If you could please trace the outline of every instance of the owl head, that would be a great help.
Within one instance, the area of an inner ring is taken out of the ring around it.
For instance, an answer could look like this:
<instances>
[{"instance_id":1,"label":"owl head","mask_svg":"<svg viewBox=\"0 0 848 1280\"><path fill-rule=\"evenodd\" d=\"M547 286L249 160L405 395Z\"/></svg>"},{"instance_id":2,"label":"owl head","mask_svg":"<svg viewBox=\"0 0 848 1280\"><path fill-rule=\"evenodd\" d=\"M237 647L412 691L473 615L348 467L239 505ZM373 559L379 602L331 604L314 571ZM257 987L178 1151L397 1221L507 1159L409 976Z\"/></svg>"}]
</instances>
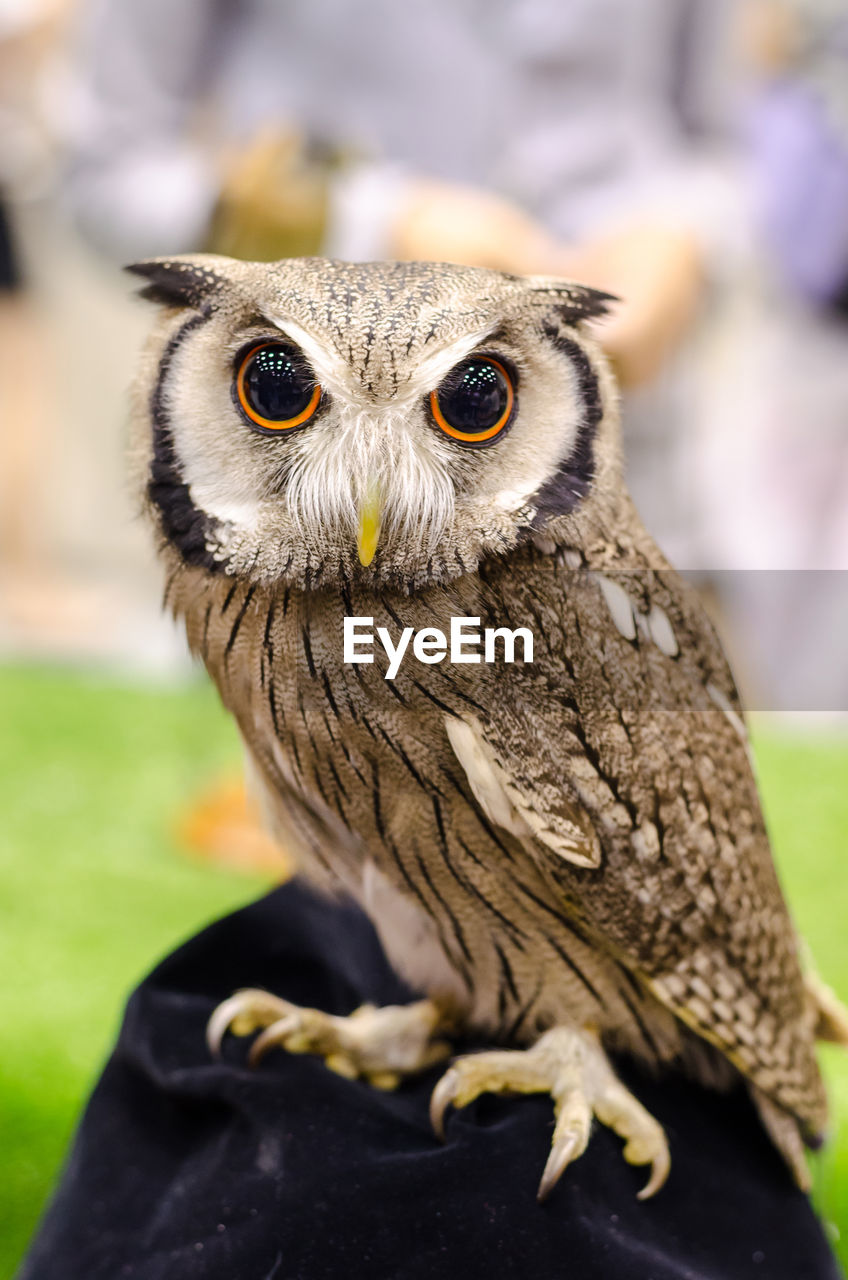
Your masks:
<instances>
[{"instance_id":1,"label":"owl head","mask_svg":"<svg viewBox=\"0 0 848 1280\"><path fill-rule=\"evenodd\" d=\"M349 263L320 259L256 263L202 255L142 262L128 269L146 280L141 294L164 308L135 384L135 450L147 502L164 539L184 562L218 573L318 587L344 582L390 583L410 590L473 570L487 556L503 554L529 538L579 543L584 522L621 490L615 393L602 356L584 326L607 309L608 295L562 281L435 263Z\"/></svg>"}]
</instances>

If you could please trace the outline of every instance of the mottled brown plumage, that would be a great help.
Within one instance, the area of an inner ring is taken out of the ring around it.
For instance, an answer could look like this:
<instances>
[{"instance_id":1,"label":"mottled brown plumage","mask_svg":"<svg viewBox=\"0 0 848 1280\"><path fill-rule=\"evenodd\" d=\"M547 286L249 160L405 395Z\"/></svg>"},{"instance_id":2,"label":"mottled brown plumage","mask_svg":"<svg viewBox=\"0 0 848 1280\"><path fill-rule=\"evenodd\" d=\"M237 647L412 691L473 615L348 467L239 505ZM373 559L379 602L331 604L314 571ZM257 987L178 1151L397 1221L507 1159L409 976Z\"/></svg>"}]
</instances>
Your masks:
<instances>
[{"instance_id":1,"label":"mottled brown plumage","mask_svg":"<svg viewBox=\"0 0 848 1280\"><path fill-rule=\"evenodd\" d=\"M802 979L796 939L773 868L737 693L718 640L695 593L668 567L635 513L620 478L616 397L602 358L581 322L603 309L603 299L577 287L429 264L352 266L321 262L252 265L205 259L139 267L167 311L147 354L134 405L139 468L168 569L167 597L239 725L271 827L296 836L305 872L327 889L349 893L372 915L393 964L425 994L498 1042L529 1046L551 1028L571 1028L653 1063L678 1063L713 1084L745 1076L769 1128L800 1180L805 1177L800 1140L822 1133L827 1107L812 1043L821 1002ZM235 351L268 327L300 342L332 399L322 421L287 440L257 438L242 422L228 397ZM391 681L379 646L370 666L342 662L344 616L368 616L396 637L404 627L449 629L454 616L480 618L482 627L528 627L535 637L533 662L426 665L409 657ZM507 436L485 450L461 450L427 421L421 398L463 353L483 348L509 359L518 371L519 410ZM378 473L387 511L375 561L366 568L356 558L355 512L369 472ZM326 512L317 516L302 473L298 510L292 511L295 456L308 468L310 448L325 455L311 482L329 485ZM421 518L434 527L415 531L413 501L431 481L446 492ZM628 1128L601 1101L594 1112L627 1137Z\"/></svg>"}]
</instances>

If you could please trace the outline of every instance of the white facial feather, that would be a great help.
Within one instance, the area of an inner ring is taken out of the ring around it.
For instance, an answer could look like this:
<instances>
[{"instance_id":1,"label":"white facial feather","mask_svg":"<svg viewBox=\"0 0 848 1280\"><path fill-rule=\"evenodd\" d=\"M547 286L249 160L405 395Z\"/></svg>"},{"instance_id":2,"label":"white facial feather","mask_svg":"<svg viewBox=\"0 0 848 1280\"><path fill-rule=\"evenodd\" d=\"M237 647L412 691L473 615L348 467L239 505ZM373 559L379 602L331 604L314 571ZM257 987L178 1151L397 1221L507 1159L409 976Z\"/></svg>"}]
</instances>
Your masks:
<instances>
[{"instance_id":1,"label":"white facial feather","mask_svg":"<svg viewBox=\"0 0 848 1280\"><path fill-rule=\"evenodd\" d=\"M364 392L361 381L349 364L336 350L323 344L301 326L287 319L269 314L269 322L303 351L320 384L347 404L368 409L374 404L372 398ZM438 385L457 364L484 344L491 330L487 325L439 347L435 351L420 356L407 381L392 391L391 402L396 409L405 409L419 401Z\"/></svg>"},{"instance_id":2,"label":"white facial feather","mask_svg":"<svg viewBox=\"0 0 848 1280\"><path fill-rule=\"evenodd\" d=\"M313 432L294 442L290 466L286 475L286 501L303 538L319 542L329 526L337 530L342 539L355 539L359 506L374 489L381 495L383 536L401 538L411 543L415 551L424 554L434 547L453 517L455 492L434 440L429 440L425 425L392 408L356 411L345 407L332 422L317 424Z\"/></svg>"}]
</instances>

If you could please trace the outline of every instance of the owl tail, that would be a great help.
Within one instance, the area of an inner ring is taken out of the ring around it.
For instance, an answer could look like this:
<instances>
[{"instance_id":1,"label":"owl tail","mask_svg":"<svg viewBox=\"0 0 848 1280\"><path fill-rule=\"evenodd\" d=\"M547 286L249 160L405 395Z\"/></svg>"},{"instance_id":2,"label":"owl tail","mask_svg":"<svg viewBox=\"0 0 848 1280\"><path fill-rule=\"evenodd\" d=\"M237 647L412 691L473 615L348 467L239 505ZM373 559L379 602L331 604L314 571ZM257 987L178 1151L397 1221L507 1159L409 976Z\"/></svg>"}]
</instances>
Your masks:
<instances>
[{"instance_id":1,"label":"owl tail","mask_svg":"<svg viewBox=\"0 0 848 1280\"><path fill-rule=\"evenodd\" d=\"M805 1146L817 1148L824 1139L824 1115L817 1124L804 1123L795 1115L786 1110L749 1081L750 1091L764 1126L788 1165L799 1187L806 1192L810 1190L810 1175L804 1152ZM848 1047L848 1010L833 992L811 968L803 976L813 1021L814 1038Z\"/></svg>"},{"instance_id":2,"label":"owl tail","mask_svg":"<svg viewBox=\"0 0 848 1280\"><path fill-rule=\"evenodd\" d=\"M825 984L812 969L805 974L805 985L815 1012L814 1032L816 1039L838 1044L848 1048L848 1011L830 987Z\"/></svg>"},{"instance_id":3,"label":"owl tail","mask_svg":"<svg viewBox=\"0 0 848 1280\"><path fill-rule=\"evenodd\" d=\"M792 1115L773 1101L757 1087L749 1083L749 1089L763 1124L767 1132L788 1166L796 1183L802 1191L809 1192L811 1188L811 1180L810 1171L805 1158L805 1145L798 1119Z\"/></svg>"}]
</instances>

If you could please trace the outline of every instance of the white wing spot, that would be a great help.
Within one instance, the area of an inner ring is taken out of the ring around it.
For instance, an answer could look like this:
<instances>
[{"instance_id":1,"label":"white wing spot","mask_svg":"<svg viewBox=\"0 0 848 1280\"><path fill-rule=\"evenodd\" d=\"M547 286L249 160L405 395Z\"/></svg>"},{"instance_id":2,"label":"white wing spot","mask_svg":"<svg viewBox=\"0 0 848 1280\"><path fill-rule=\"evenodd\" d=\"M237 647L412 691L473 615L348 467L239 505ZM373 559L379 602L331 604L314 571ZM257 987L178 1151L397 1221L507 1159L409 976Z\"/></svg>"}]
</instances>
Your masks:
<instances>
[{"instance_id":1,"label":"white wing spot","mask_svg":"<svg viewBox=\"0 0 848 1280\"><path fill-rule=\"evenodd\" d=\"M526 836L530 834L528 826L520 817L513 806L484 749L481 738L472 726L459 718L445 717L446 732L452 747L465 772L474 797L491 822L518 836Z\"/></svg>"},{"instance_id":2,"label":"white wing spot","mask_svg":"<svg viewBox=\"0 0 848 1280\"><path fill-rule=\"evenodd\" d=\"M598 573L596 577L613 621L620 634L627 640L635 640L636 632L636 627L633 602L624 589L618 583Z\"/></svg>"},{"instance_id":3,"label":"white wing spot","mask_svg":"<svg viewBox=\"0 0 848 1280\"><path fill-rule=\"evenodd\" d=\"M679 651L677 640L669 618L663 609L656 605L652 605L647 619L650 636L656 646L668 657L675 657Z\"/></svg>"},{"instance_id":4,"label":"white wing spot","mask_svg":"<svg viewBox=\"0 0 848 1280\"><path fill-rule=\"evenodd\" d=\"M544 817L510 780L508 775L493 757L478 725L458 718L446 716L444 722L450 743L465 772L474 797L489 820L521 839L537 839L563 858L579 866L595 868L601 864L601 850L598 840L587 839L575 826L573 833L554 830L545 822Z\"/></svg>"}]
</instances>

